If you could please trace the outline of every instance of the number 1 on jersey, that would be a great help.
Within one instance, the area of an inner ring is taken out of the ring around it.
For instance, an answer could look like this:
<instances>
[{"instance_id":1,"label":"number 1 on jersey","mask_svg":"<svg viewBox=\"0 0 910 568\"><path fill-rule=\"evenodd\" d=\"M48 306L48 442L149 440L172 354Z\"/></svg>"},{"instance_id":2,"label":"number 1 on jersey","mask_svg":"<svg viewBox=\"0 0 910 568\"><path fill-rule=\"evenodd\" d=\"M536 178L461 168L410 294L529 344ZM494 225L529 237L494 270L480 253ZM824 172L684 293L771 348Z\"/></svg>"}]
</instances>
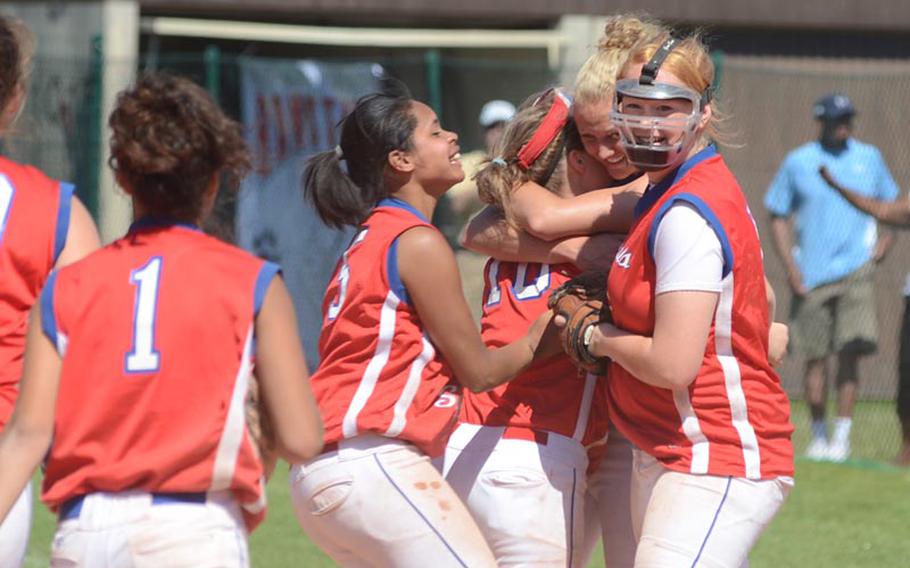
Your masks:
<instances>
[{"instance_id":1,"label":"number 1 on jersey","mask_svg":"<svg viewBox=\"0 0 910 568\"><path fill-rule=\"evenodd\" d=\"M133 326L132 349L126 356L126 372L131 373L145 373L157 371L160 366L160 355L154 346L154 336L158 291L162 262L162 257L153 257L143 266L132 271L130 275L130 282L138 287L135 296Z\"/></svg>"}]
</instances>

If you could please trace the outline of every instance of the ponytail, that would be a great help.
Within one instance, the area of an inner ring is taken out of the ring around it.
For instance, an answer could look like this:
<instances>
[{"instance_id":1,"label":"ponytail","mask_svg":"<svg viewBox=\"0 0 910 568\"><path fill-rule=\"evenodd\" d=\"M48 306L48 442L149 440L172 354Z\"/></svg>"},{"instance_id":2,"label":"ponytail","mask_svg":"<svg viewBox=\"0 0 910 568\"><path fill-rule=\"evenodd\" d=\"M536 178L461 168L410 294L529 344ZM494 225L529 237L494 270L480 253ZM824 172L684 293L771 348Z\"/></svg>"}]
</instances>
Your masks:
<instances>
[{"instance_id":1,"label":"ponytail","mask_svg":"<svg viewBox=\"0 0 910 568\"><path fill-rule=\"evenodd\" d=\"M328 226L339 229L347 225L355 226L361 223L378 200L384 197L359 188L347 174L336 151L331 150L315 154L307 163L304 174L304 192L306 197L316 210L321 220Z\"/></svg>"},{"instance_id":2,"label":"ponytail","mask_svg":"<svg viewBox=\"0 0 910 568\"><path fill-rule=\"evenodd\" d=\"M350 113L341 122L340 145L336 149L314 155L307 163L304 174L304 193L324 223L332 227L340 228L346 225L356 226L363 222L373 207L390 192L385 184L385 171L390 151L410 149L416 120L411 113L411 99L405 94L372 94L361 98Z\"/></svg>"},{"instance_id":3,"label":"ponytail","mask_svg":"<svg viewBox=\"0 0 910 568\"><path fill-rule=\"evenodd\" d=\"M562 178L557 170L562 157L565 138L565 121L550 126L559 128L539 140L539 131L549 119L551 109L561 95L553 88L528 98L519 108L517 113L508 124L500 140L492 150L496 158L485 162L474 178L481 200L504 212L509 220L507 203L513 190L523 183L530 181L543 185L552 191L558 191ZM533 160L526 165L521 160L532 144L536 146Z\"/></svg>"}]
</instances>

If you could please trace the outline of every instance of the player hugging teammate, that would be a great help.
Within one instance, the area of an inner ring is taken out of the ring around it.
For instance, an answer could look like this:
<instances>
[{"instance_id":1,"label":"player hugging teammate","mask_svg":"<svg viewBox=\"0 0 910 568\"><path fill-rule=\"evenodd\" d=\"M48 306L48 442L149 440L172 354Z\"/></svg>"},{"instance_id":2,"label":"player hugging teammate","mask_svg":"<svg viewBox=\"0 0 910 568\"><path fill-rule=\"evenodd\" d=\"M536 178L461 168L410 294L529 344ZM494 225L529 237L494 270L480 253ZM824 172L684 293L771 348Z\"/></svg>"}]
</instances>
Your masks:
<instances>
[{"instance_id":1,"label":"player hugging teammate","mask_svg":"<svg viewBox=\"0 0 910 568\"><path fill-rule=\"evenodd\" d=\"M311 382L326 425L325 445L322 455L292 468L291 481L295 510L305 532L336 561L344 565L419 566L428 562L448 566L495 566L495 559L465 506L429 460L441 454L461 407L462 386L477 392L492 389L514 377L535 360L550 355L541 339L551 317L543 313L508 345L492 350L484 344L464 299L454 255L442 234L428 222L441 195L464 177L456 135L443 129L432 109L404 94L377 94L362 98L342 122L339 149L314 156L305 173L306 191L325 223L356 226L359 230L340 261L323 301L324 322L319 344L321 363Z\"/></svg>"}]
</instances>

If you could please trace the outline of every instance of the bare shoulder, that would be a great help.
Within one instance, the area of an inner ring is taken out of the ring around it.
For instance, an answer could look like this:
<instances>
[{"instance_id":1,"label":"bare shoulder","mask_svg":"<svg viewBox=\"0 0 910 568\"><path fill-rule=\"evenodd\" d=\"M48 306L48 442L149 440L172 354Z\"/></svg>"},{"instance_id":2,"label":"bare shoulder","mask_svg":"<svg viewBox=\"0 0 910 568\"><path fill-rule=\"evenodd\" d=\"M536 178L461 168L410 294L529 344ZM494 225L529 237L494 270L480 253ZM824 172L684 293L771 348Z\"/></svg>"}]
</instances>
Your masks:
<instances>
[{"instance_id":1,"label":"bare shoulder","mask_svg":"<svg viewBox=\"0 0 910 568\"><path fill-rule=\"evenodd\" d=\"M452 255L451 250L445 238L440 231L432 227L424 226L418 226L407 230L398 237L398 247L399 255L412 255L437 254L447 252Z\"/></svg>"}]
</instances>

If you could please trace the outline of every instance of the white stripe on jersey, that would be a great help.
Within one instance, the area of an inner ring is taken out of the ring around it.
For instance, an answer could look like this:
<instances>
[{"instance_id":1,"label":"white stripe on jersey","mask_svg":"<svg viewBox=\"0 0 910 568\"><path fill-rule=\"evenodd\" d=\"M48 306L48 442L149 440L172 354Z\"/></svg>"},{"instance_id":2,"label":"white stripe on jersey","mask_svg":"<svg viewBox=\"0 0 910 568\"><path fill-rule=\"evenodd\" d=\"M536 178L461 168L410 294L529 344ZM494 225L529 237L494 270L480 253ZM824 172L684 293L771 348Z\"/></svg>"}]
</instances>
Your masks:
<instances>
[{"instance_id":1,"label":"white stripe on jersey","mask_svg":"<svg viewBox=\"0 0 910 568\"><path fill-rule=\"evenodd\" d=\"M709 462L709 443L701 429L700 424L691 403L688 388L673 390L674 402L682 422L683 431L692 444L692 456L690 468L690 473L697 474L707 474Z\"/></svg>"},{"instance_id":2,"label":"white stripe on jersey","mask_svg":"<svg viewBox=\"0 0 910 568\"><path fill-rule=\"evenodd\" d=\"M249 379L252 372L252 359L253 325L251 324L246 339L231 397L224 427L218 446L214 463L210 491L219 491L229 489L234 476L237 459L244 434L246 430L245 407Z\"/></svg>"},{"instance_id":3,"label":"white stripe on jersey","mask_svg":"<svg viewBox=\"0 0 910 568\"><path fill-rule=\"evenodd\" d=\"M56 340L56 347L58 352L61 357L64 357L66 353L68 344L68 336L62 332L58 330Z\"/></svg>"},{"instance_id":4,"label":"white stripe on jersey","mask_svg":"<svg viewBox=\"0 0 910 568\"><path fill-rule=\"evenodd\" d=\"M757 437L748 417L747 404L741 381L741 370L732 348L732 318L734 287L732 270L722 282L722 289L715 315L715 349L724 374L727 397L729 401L733 425L736 429L742 446L746 477L750 479L761 479L761 462Z\"/></svg>"},{"instance_id":5,"label":"white stripe on jersey","mask_svg":"<svg viewBox=\"0 0 910 568\"><path fill-rule=\"evenodd\" d=\"M416 360L412 363L406 384L399 398L394 407L394 417L384 436L397 437L404 429L406 425L406 413L418 391L422 378L422 373L425 367L435 356L435 350L431 342L424 335L422 339L423 347L422 351Z\"/></svg>"},{"instance_id":6,"label":"white stripe on jersey","mask_svg":"<svg viewBox=\"0 0 910 568\"><path fill-rule=\"evenodd\" d=\"M494 305L500 302L502 292L499 286L498 277L498 273L501 261L495 260L490 261L487 278L487 282L489 287L489 293L485 305Z\"/></svg>"},{"instance_id":7,"label":"white stripe on jersey","mask_svg":"<svg viewBox=\"0 0 910 568\"><path fill-rule=\"evenodd\" d=\"M366 405L376 386L379 377L389 358L396 325L396 310L400 300L391 289L388 293L381 309L378 344L354 395L343 420L342 429L344 438L351 438L358 434L357 421L360 413Z\"/></svg>"},{"instance_id":8,"label":"white stripe on jersey","mask_svg":"<svg viewBox=\"0 0 910 568\"><path fill-rule=\"evenodd\" d=\"M259 497L255 502L245 503L241 504L241 507L250 514L257 515L264 511L267 505L267 496L264 476L259 479L260 491Z\"/></svg>"},{"instance_id":9,"label":"white stripe on jersey","mask_svg":"<svg viewBox=\"0 0 910 568\"><path fill-rule=\"evenodd\" d=\"M574 432L572 438L582 443L587 428L596 384L598 377L591 373L586 373L585 378L585 383Z\"/></svg>"}]
</instances>

